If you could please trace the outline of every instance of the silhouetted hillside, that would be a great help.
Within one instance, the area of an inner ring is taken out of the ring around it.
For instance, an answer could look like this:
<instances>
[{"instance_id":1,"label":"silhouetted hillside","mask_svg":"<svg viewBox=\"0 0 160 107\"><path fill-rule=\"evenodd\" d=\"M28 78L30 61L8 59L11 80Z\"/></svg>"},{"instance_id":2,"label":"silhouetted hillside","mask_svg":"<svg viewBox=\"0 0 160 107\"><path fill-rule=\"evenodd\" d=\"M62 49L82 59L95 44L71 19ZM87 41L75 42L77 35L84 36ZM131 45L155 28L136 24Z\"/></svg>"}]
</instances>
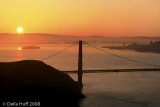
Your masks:
<instances>
[{"instance_id":1,"label":"silhouetted hillside","mask_svg":"<svg viewBox=\"0 0 160 107\"><path fill-rule=\"evenodd\" d=\"M42 106L52 105L52 106L56 105L61 106L65 105L66 106L78 106L78 100L79 98L83 98L84 96L81 92L80 88L77 84L68 74L61 72L58 70L40 61L32 60L26 60L22 61L5 63L1 62L0 65L0 92L1 102L4 101L40 101Z\"/></svg>"}]
</instances>

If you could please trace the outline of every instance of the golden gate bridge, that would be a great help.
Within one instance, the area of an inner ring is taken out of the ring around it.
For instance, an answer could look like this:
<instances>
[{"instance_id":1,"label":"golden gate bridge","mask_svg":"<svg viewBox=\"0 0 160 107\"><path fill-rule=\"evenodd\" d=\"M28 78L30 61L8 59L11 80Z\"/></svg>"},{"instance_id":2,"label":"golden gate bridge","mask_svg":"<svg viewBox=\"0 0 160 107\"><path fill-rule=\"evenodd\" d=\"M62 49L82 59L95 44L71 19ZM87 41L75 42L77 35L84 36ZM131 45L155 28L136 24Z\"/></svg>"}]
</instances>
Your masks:
<instances>
[{"instance_id":1,"label":"golden gate bridge","mask_svg":"<svg viewBox=\"0 0 160 107\"><path fill-rule=\"evenodd\" d=\"M76 42L55 53L50 55L50 56L43 58L42 61L64 72L69 73L78 73L78 81L81 81L82 83L82 74L85 73L89 73L108 72L121 72L148 71L160 71L160 65L154 64L157 62L153 60L152 63L149 63L141 60L145 58L143 58L143 55L141 59L140 57L135 59L135 56L134 58L130 58L126 56L116 54L105 49L100 47L98 47L87 42L83 41L78 41L80 42ZM58 60L58 55L60 55ZM58 65L57 67L55 66ZM59 69L58 67L59 65Z\"/></svg>"}]
</instances>

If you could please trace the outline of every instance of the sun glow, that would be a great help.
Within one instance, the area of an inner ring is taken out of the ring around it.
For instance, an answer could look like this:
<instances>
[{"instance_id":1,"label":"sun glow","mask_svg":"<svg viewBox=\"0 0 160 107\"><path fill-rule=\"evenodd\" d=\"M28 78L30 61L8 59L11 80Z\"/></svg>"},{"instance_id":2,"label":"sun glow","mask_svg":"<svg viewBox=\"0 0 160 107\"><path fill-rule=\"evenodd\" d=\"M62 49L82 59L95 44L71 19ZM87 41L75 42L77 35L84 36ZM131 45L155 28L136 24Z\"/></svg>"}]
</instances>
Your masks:
<instances>
[{"instance_id":1,"label":"sun glow","mask_svg":"<svg viewBox=\"0 0 160 107\"><path fill-rule=\"evenodd\" d=\"M22 34L23 30L22 28L18 28L17 30L20 34L21 32Z\"/></svg>"},{"instance_id":2,"label":"sun glow","mask_svg":"<svg viewBox=\"0 0 160 107\"><path fill-rule=\"evenodd\" d=\"M18 50L22 50L22 47L18 47Z\"/></svg>"}]
</instances>

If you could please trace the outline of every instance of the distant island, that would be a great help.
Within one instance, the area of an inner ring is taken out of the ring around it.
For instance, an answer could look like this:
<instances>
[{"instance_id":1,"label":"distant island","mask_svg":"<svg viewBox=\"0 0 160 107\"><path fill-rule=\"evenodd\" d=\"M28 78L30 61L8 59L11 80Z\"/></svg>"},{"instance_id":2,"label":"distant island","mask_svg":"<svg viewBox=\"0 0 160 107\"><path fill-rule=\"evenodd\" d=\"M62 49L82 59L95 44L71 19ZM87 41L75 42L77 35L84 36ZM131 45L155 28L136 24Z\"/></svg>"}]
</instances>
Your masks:
<instances>
[{"instance_id":1,"label":"distant island","mask_svg":"<svg viewBox=\"0 0 160 107\"><path fill-rule=\"evenodd\" d=\"M124 46L106 46L102 48L106 48L112 49L125 50L134 50L138 52L149 52L160 53L160 39L159 41L155 41L155 42L150 41L150 43L146 45L143 45L135 43L130 45L125 46L125 42L123 45Z\"/></svg>"},{"instance_id":2,"label":"distant island","mask_svg":"<svg viewBox=\"0 0 160 107\"><path fill-rule=\"evenodd\" d=\"M40 47L36 46L24 46L26 47L22 47L22 49L40 49Z\"/></svg>"}]
</instances>

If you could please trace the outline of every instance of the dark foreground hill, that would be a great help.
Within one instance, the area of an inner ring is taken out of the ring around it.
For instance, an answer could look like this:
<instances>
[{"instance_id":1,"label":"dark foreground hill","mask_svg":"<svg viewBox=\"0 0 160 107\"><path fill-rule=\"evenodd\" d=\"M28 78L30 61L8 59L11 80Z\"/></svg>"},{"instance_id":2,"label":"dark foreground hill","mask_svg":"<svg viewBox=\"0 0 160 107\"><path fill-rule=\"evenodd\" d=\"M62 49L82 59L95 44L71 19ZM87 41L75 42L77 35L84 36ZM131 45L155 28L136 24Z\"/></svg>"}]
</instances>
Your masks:
<instances>
[{"instance_id":1,"label":"dark foreground hill","mask_svg":"<svg viewBox=\"0 0 160 107\"><path fill-rule=\"evenodd\" d=\"M14 104L17 102L40 102L40 105L45 107L50 106L57 106L55 107L64 106L78 106L78 99L82 98L85 96L81 93L81 89L77 84L69 75L62 72L40 61L32 60L26 60L22 61L5 63L0 63L0 103L2 104L1 102L15 102Z\"/></svg>"}]
</instances>

